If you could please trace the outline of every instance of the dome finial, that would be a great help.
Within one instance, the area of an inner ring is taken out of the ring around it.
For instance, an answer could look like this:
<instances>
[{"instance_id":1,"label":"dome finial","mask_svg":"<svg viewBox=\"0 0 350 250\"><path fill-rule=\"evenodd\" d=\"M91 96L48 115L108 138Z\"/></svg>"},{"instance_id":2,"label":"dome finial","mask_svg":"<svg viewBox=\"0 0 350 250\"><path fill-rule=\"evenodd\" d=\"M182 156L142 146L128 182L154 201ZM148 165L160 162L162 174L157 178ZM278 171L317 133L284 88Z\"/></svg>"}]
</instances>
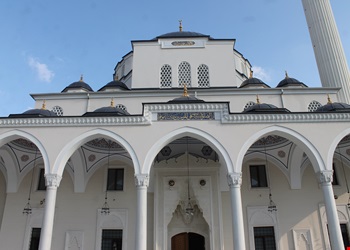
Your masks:
<instances>
[{"instance_id":1,"label":"dome finial","mask_svg":"<svg viewBox=\"0 0 350 250\"><path fill-rule=\"evenodd\" d=\"M40 109L45 110L46 110L46 101L44 100L43 99L42 108Z\"/></svg>"},{"instance_id":2,"label":"dome finial","mask_svg":"<svg viewBox=\"0 0 350 250\"><path fill-rule=\"evenodd\" d=\"M118 81L119 79L118 75L116 73L114 76L114 80L113 78L114 81Z\"/></svg>"},{"instance_id":3,"label":"dome finial","mask_svg":"<svg viewBox=\"0 0 350 250\"><path fill-rule=\"evenodd\" d=\"M181 33L183 29L182 24L182 20L179 20L179 30Z\"/></svg>"},{"instance_id":4,"label":"dome finial","mask_svg":"<svg viewBox=\"0 0 350 250\"><path fill-rule=\"evenodd\" d=\"M285 78L288 79L289 78L287 70L285 70Z\"/></svg>"},{"instance_id":5,"label":"dome finial","mask_svg":"<svg viewBox=\"0 0 350 250\"><path fill-rule=\"evenodd\" d=\"M261 104L260 103L259 95L256 95L256 100L257 104Z\"/></svg>"},{"instance_id":6,"label":"dome finial","mask_svg":"<svg viewBox=\"0 0 350 250\"><path fill-rule=\"evenodd\" d=\"M187 85L186 84L182 85L184 86L183 96L186 97L190 96L188 94Z\"/></svg>"},{"instance_id":7,"label":"dome finial","mask_svg":"<svg viewBox=\"0 0 350 250\"><path fill-rule=\"evenodd\" d=\"M114 98L112 96L110 106L113 107L114 107Z\"/></svg>"},{"instance_id":8,"label":"dome finial","mask_svg":"<svg viewBox=\"0 0 350 250\"><path fill-rule=\"evenodd\" d=\"M81 74L80 79L80 80L78 81L83 82L83 74Z\"/></svg>"},{"instance_id":9,"label":"dome finial","mask_svg":"<svg viewBox=\"0 0 350 250\"><path fill-rule=\"evenodd\" d=\"M253 71L251 69L249 77L250 79L253 78Z\"/></svg>"},{"instance_id":10,"label":"dome finial","mask_svg":"<svg viewBox=\"0 0 350 250\"><path fill-rule=\"evenodd\" d=\"M328 93L327 95L327 104L331 104L332 102L330 97Z\"/></svg>"}]
</instances>

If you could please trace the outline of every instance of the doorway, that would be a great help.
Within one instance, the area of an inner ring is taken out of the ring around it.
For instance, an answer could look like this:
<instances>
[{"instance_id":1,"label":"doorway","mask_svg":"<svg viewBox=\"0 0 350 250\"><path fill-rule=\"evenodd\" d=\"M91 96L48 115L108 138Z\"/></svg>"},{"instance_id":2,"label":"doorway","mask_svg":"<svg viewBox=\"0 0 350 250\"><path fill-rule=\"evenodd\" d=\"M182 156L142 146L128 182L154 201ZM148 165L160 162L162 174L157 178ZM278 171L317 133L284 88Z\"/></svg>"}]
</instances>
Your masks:
<instances>
[{"instance_id":1,"label":"doorway","mask_svg":"<svg viewBox=\"0 0 350 250\"><path fill-rule=\"evenodd\" d=\"M194 233L188 233L184 232L186 233L181 233L176 235L171 238L171 250L205 250L205 239L202 235Z\"/></svg>"}]
</instances>

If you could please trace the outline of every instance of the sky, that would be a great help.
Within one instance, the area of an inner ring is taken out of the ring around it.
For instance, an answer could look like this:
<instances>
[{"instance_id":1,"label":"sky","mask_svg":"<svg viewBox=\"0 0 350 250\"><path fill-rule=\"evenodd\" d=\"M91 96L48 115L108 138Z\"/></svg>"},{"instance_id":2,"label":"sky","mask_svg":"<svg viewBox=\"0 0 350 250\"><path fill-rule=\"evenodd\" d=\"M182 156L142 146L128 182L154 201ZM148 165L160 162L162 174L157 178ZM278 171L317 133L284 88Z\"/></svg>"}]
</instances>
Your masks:
<instances>
[{"instance_id":1,"label":"sky","mask_svg":"<svg viewBox=\"0 0 350 250\"><path fill-rule=\"evenodd\" d=\"M274 88L284 77L287 70L289 76L298 79L310 87L317 87L321 86L310 38L308 31L301 0L222 0L214 1L204 0L178 1L158 0L131 0L127 1L107 0L0 0L0 117L6 117L10 114L21 113L34 107L34 101L31 97L30 93L55 93L60 92L71 83L79 80L82 73L86 82L96 91L112 80L114 67L131 49L131 40L148 40L162 34L178 30L178 20L183 20L183 31L192 31L202 33L218 39L231 38L236 39L235 48L253 65L254 75ZM350 24L349 20L350 0L330 0L348 62L350 58Z\"/></svg>"}]
</instances>

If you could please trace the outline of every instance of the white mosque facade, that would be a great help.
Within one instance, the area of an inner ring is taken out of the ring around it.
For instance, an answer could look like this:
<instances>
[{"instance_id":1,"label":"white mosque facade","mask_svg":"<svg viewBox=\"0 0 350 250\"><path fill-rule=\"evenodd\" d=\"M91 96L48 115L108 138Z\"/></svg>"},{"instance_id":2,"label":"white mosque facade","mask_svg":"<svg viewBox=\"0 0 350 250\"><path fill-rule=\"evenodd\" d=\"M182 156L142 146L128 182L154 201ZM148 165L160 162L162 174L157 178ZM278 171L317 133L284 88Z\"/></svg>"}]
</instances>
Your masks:
<instances>
[{"instance_id":1,"label":"white mosque facade","mask_svg":"<svg viewBox=\"0 0 350 250\"><path fill-rule=\"evenodd\" d=\"M350 223L350 107L345 83L341 86L323 83L323 87L312 88L286 74L276 86L270 86L252 76L250 62L235 49L235 39L216 39L200 33L183 31L181 26L179 31L164 34L150 40L132 41L132 51L125 55L114 69L113 81L94 91L82 78L58 93L31 94L35 101L34 109L0 118L0 249L83 250L97 249L176 250L260 249L273 250L345 249L349 244ZM349 74L345 60L343 68L337 68L345 77ZM312 0L302 2L311 13L315 8L308 9Z\"/></svg>"}]
</instances>

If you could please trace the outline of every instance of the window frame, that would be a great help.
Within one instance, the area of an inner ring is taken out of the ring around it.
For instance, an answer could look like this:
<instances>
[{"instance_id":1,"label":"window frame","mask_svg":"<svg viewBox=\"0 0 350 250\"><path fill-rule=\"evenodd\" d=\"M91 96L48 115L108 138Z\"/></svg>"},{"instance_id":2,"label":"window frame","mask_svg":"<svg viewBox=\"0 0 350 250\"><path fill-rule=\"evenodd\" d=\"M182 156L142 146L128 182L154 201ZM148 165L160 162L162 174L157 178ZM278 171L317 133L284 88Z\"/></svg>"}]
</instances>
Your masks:
<instances>
[{"instance_id":1,"label":"window frame","mask_svg":"<svg viewBox=\"0 0 350 250\"><path fill-rule=\"evenodd\" d=\"M258 163L253 163L249 164L249 178L250 188L253 189L268 189L269 187L268 172L267 166L263 163L262 163L256 162ZM252 174L252 170L253 166L254 168L259 167L264 167L264 177L266 185L267 186L262 186L260 180L261 178L258 170L257 173L259 178L257 186L253 185L252 178L253 180Z\"/></svg>"},{"instance_id":2,"label":"window frame","mask_svg":"<svg viewBox=\"0 0 350 250\"><path fill-rule=\"evenodd\" d=\"M29 240L29 244L28 249L31 250L38 250L39 248L40 243L41 227L33 227L32 226ZM33 238L33 236L34 230L38 231L39 235L39 237L37 237ZM32 246L33 239L37 239L38 240L37 243L37 248L36 246Z\"/></svg>"},{"instance_id":3,"label":"window frame","mask_svg":"<svg viewBox=\"0 0 350 250\"><path fill-rule=\"evenodd\" d=\"M45 169L43 168L38 168L37 179L36 184L37 182L37 189L35 190L40 191L46 191L46 186L45 173Z\"/></svg>"},{"instance_id":4,"label":"window frame","mask_svg":"<svg viewBox=\"0 0 350 250\"><path fill-rule=\"evenodd\" d=\"M277 250L277 246L276 239L275 230L274 226L255 226L253 227L254 239L254 248L256 248L256 239L258 238L262 238L264 243L264 247L263 245L264 250L269 250L265 243L266 243L265 239L273 237L274 245L275 250ZM265 229L272 229L273 236L269 235L257 236L255 230L259 228L260 229L264 228Z\"/></svg>"},{"instance_id":5,"label":"window frame","mask_svg":"<svg viewBox=\"0 0 350 250\"><path fill-rule=\"evenodd\" d=\"M125 191L125 178L126 172L124 167L121 167L117 166L115 167L111 167L107 168L106 173L105 184L104 191L111 192L121 192ZM117 177L114 184L115 185L115 189L109 189L109 182L110 170L120 170L118 171L122 170L122 188L120 189L117 188L118 184L117 186L118 179L117 181L118 175Z\"/></svg>"},{"instance_id":6,"label":"window frame","mask_svg":"<svg viewBox=\"0 0 350 250\"><path fill-rule=\"evenodd\" d=\"M104 250L103 246L104 240L109 239L107 240L112 240L112 245L114 242L115 241L119 241L119 240L121 241L120 246L121 244L121 248L119 247L116 249L120 250L118 249L123 249L123 229L110 229L102 228L101 231L101 250ZM121 237L115 238L108 237L104 237L104 232L108 232L106 231L118 231L115 233L117 233L119 237L119 233Z\"/></svg>"}]
</instances>

